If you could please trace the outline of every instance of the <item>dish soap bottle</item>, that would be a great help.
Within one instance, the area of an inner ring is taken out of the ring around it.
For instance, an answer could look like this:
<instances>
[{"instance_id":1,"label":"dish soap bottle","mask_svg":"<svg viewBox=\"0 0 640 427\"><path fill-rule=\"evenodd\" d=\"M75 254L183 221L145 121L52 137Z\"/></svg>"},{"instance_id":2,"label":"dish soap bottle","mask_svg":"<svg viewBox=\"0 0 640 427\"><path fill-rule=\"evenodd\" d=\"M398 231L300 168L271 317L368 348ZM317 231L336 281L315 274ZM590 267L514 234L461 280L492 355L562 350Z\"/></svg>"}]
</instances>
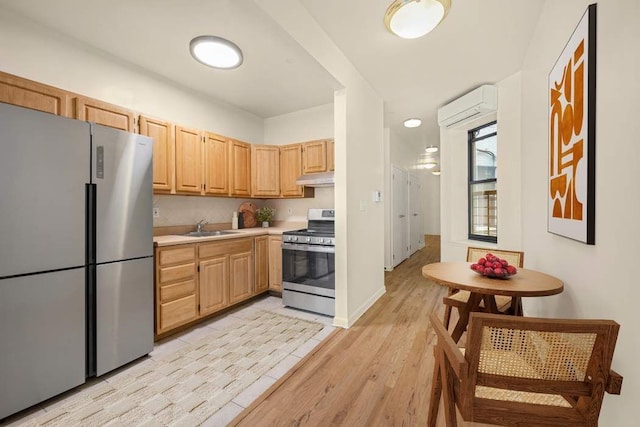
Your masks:
<instances>
[{"instance_id":1,"label":"dish soap bottle","mask_svg":"<svg viewBox=\"0 0 640 427\"><path fill-rule=\"evenodd\" d=\"M234 211L232 215L232 229L234 230L238 229L238 216L236 211Z\"/></svg>"}]
</instances>

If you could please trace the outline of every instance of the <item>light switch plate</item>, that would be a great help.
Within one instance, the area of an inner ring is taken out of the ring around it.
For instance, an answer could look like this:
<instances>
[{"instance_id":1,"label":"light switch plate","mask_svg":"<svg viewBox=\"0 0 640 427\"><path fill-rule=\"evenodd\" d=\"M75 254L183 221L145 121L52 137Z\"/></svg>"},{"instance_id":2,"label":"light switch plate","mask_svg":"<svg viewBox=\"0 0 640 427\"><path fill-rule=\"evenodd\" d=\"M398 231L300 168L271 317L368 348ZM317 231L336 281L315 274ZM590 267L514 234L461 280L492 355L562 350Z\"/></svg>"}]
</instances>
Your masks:
<instances>
[{"instance_id":1,"label":"light switch plate","mask_svg":"<svg viewBox=\"0 0 640 427\"><path fill-rule=\"evenodd\" d=\"M153 216L154 218L158 218L160 217L160 213L159 208L155 207L153 209Z\"/></svg>"}]
</instances>

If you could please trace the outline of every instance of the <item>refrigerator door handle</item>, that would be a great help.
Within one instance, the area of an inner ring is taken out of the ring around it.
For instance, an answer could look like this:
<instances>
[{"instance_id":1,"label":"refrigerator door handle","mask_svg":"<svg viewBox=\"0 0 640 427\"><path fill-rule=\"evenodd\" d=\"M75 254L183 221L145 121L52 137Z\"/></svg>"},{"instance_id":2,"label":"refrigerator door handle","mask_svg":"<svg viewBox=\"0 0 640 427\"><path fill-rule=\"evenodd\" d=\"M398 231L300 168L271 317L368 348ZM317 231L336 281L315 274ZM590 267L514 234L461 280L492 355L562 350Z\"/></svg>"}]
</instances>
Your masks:
<instances>
[{"instance_id":1,"label":"refrigerator door handle","mask_svg":"<svg viewBox=\"0 0 640 427\"><path fill-rule=\"evenodd\" d=\"M86 263L87 261L85 286L86 306L86 378L96 376L96 368L97 364L96 357L96 321L97 317L96 310L96 255L96 197L97 189L96 184L86 184L86 210L87 214L86 227Z\"/></svg>"}]
</instances>

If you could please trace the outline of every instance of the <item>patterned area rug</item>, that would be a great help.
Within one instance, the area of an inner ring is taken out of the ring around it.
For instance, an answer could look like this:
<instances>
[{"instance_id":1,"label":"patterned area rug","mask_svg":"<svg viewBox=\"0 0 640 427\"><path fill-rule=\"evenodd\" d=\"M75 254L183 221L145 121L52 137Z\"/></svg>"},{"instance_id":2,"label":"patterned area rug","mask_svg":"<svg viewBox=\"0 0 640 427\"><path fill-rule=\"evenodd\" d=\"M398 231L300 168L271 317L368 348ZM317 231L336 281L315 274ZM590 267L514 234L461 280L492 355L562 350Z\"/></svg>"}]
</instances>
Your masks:
<instances>
[{"instance_id":1,"label":"patterned area rug","mask_svg":"<svg viewBox=\"0 0 640 427\"><path fill-rule=\"evenodd\" d=\"M108 383L102 382L79 392L68 398L60 406L26 423L30 426L103 426L107 425L146 426L198 426L213 415L221 408L323 328L322 324L262 311L258 311L244 323L234 325L221 331L211 330L211 334L173 353L154 359L148 359L108 378Z\"/></svg>"}]
</instances>

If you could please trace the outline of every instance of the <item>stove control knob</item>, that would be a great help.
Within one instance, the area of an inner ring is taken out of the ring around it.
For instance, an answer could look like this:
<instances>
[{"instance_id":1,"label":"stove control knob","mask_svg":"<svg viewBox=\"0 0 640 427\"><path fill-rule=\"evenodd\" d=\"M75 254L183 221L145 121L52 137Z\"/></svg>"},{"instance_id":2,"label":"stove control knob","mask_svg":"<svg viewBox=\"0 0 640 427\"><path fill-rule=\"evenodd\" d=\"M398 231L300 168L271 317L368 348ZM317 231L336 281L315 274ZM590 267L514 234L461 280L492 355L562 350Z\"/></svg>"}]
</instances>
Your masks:
<instances>
[{"instance_id":1,"label":"stove control knob","mask_svg":"<svg viewBox=\"0 0 640 427\"><path fill-rule=\"evenodd\" d=\"M306 242L311 242L311 238L309 237L307 237L306 240Z\"/></svg>"},{"instance_id":2,"label":"stove control knob","mask_svg":"<svg viewBox=\"0 0 640 427\"><path fill-rule=\"evenodd\" d=\"M320 238L319 242L322 244L325 242L324 239L325 238Z\"/></svg>"},{"instance_id":3,"label":"stove control knob","mask_svg":"<svg viewBox=\"0 0 640 427\"><path fill-rule=\"evenodd\" d=\"M298 239L298 237L297 236L293 236L292 240L293 238L293 241L297 241Z\"/></svg>"}]
</instances>

